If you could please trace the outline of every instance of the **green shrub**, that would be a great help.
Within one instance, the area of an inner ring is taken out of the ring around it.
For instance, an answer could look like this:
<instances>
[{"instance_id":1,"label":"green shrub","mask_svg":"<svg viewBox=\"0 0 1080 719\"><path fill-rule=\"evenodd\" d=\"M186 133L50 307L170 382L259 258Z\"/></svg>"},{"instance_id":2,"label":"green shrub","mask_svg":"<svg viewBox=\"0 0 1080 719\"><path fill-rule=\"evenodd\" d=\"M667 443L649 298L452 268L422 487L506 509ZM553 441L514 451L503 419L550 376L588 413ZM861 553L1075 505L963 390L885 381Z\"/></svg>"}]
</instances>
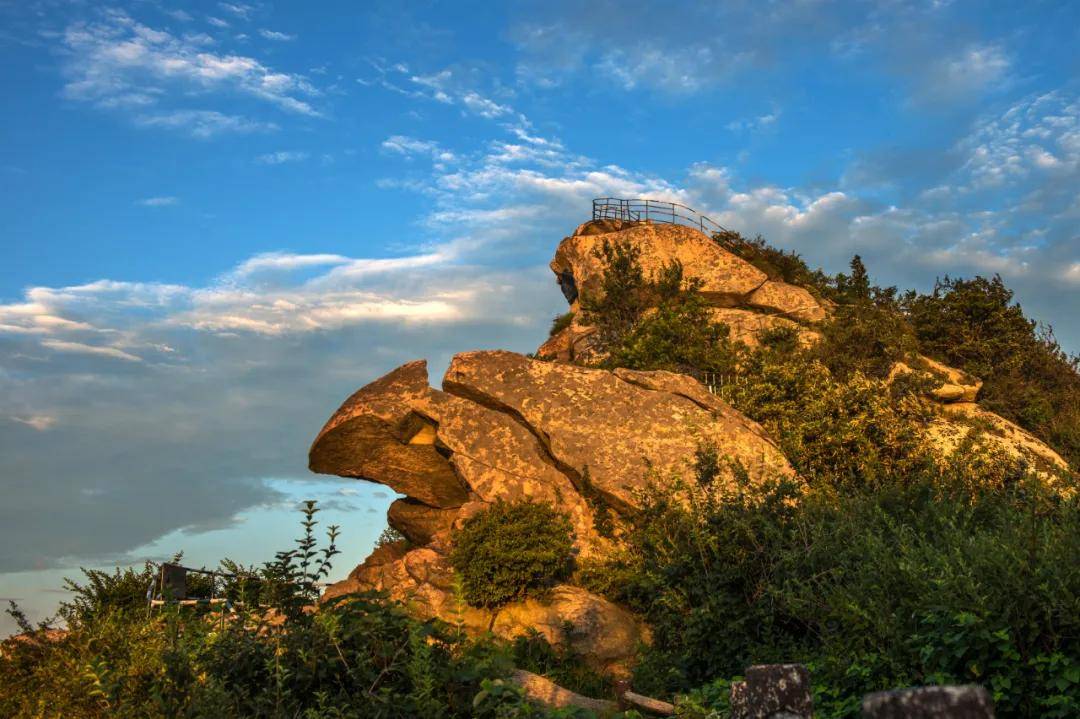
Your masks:
<instances>
[{"instance_id":1,"label":"green shrub","mask_svg":"<svg viewBox=\"0 0 1080 719\"><path fill-rule=\"evenodd\" d=\"M817 297L830 297L834 292L831 279L821 270L811 270L799 254L793 251L789 252L770 246L760 234L749 240L736 232L729 231L714 234L714 239L727 249L747 261L766 274L770 279L804 287Z\"/></svg>"},{"instance_id":2,"label":"green shrub","mask_svg":"<svg viewBox=\"0 0 1080 719\"><path fill-rule=\"evenodd\" d=\"M584 573L592 587L640 612L653 628L653 640L634 671L637 690L663 696L700 687L686 705L721 703L714 689L753 664L798 661L811 666L817 700L815 714L825 717L857 716L859 699L869 691L937 682L984 684L993 693L1000 717L1069 716L1080 708L1080 575L1074 559L1080 549L1080 505L1074 500L1046 495L1037 483L1017 476L1002 485L969 483L963 473L946 468L866 492L808 491L795 500L792 486L775 482L764 492L747 487L719 496L690 484L653 490L625 530L626 549L607 564Z\"/></svg>"},{"instance_id":3,"label":"green shrub","mask_svg":"<svg viewBox=\"0 0 1080 719\"><path fill-rule=\"evenodd\" d=\"M71 631L58 639L28 625L16 606L11 611L29 633L21 641L5 642L0 653L0 717L140 718L145 717L305 717L403 719L529 717L540 719L590 715L586 713L550 712L527 704L517 689L503 682L517 659L530 660L533 668L588 687L590 676L578 658L541 645L534 637L521 640L516 646L488 638L470 641L458 628L437 621L421 622L410 617L402 606L374 593L344 596L322 605L317 613L291 612L284 625L272 620L282 611L289 611L294 602L280 593L290 591L299 602L310 601L310 584L333 554L316 548L312 537L314 504L305 506L304 531L297 544L260 570L249 570L236 581L249 582L248 603L233 613L173 605L147 613L144 593L154 570L91 574L85 583L72 583L77 595L67 611ZM275 608L259 602L267 596L283 601Z\"/></svg>"},{"instance_id":4,"label":"green shrub","mask_svg":"<svg viewBox=\"0 0 1080 719\"><path fill-rule=\"evenodd\" d=\"M646 278L639 262L639 250L628 243L606 241L597 253L605 268L598 295L585 294L581 299L584 322L597 327L596 349L605 356L604 366L646 370L665 370L679 372L730 372L735 366L736 354L728 339L729 331L726 326L713 320L710 307L700 292L700 279L685 280L681 263L675 261L664 267L653 278Z\"/></svg>"},{"instance_id":5,"label":"green shrub","mask_svg":"<svg viewBox=\"0 0 1080 719\"><path fill-rule=\"evenodd\" d=\"M970 280L946 278L936 283L931 294L907 293L902 304L924 353L985 380L979 399L980 404L1028 429L1055 448L1076 468L1080 463L1080 359L1068 356L1057 343L1050 329L1039 330L1035 322L1027 318L999 276L989 279L978 276Z\"/></svg>"},{"instance_id":6,"label":"green shrub","mask_svg":"<svg viewBox=\"0 0 1080 719\"><path fill-rule=\"evenodd\" d=\"M931 409L917 392L903 393L903 385L891 388L881 381L866 377L857 371L842 382L818 359L817 350L799 351L767 343L746 356L739 370L742 381L733 383L726 397L736 408L767 427L797 471L815 483L837 487L866 487L889 482L928 466L932 451L923 437L922 426L929 418Z\"/></svg>"},{"instance_id":7,"label":"green shrub","mask_svg":"<svg viewBox=\"0 0 1080 719\"><path fill-rule=\"evenodd\" d=\"M498 502L485 511L470 518L456 534L450 560L456 572L461 576L465 600L473 606L490 608L537 593L567 578L572 570L573 531L568 518L547 505L527 502L514 504Z\"/></svg>"},{"instance_id":8,"label":"green shrub","mask_svg":"<svg viewBox=\"0 0 1080 719\"><path fill-rule=\"evenodd\" d=\"M553 337L561 332L572 324L574 317L574 312L566 312L555 317L552 322L549 332L549 337Z\"/></svg>"}]
</instances>

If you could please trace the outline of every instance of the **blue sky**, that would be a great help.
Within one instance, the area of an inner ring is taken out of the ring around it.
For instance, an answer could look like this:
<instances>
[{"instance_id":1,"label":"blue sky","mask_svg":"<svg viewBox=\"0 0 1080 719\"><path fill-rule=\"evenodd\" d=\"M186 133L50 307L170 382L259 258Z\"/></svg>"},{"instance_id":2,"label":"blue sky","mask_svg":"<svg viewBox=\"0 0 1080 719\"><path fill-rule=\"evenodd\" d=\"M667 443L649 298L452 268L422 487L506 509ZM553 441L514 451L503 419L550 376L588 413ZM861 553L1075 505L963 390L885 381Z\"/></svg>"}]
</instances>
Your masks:
<instances>
[{"instance_id":1,"label":"blue sky","mask_svg":"<svg viewBox=\"0 0 1080 719\"><path fill-rule=\"evenodd\" d=\"M359 386L407 360L427 356L435 383L453 352L485 347L532 351L565 305L545 265L559 239L587 217L593 196L651 197L681 201L748 235L760 234L834 273L857 251L880 282L928 290L936 276L1001 273L1031 316L1051 324L1067 350L1080 351L1080 18L1077 3L854 2L616 3L444 3L66 2L0 2L0 69L6 112L0 115L0 482L0 596L18 597L39 617L56 601L57 579L73 567L131 561L186 548L193 562L267 559L293 536L289 508L301 497L319 497L344 530L343 574L371 547L392 496L362 483L313 477L306 472L306 446L337 404Z\"/></svg>"}]
</instances>

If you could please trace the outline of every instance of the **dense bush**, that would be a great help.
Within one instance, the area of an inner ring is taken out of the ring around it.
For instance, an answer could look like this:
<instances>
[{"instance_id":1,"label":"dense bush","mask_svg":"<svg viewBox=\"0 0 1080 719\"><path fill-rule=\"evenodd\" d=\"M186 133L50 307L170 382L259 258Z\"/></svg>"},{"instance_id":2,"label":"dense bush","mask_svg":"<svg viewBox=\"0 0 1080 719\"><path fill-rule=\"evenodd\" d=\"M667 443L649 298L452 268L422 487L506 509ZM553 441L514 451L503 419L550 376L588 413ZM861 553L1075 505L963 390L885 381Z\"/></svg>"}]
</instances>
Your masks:
<instances>
[{"instance_id":1,"label":"dense bush","mask_svg":"<svg viewBox=\"0 0 1080 719\"><path fill-rule=\"evenodd\" d=\"M531 668L569 680L590 681L578 658L553 650L536 637L523 638L516 645L485 638L471 641L456 626L412 619L402 607L374 593L339 598L314 612L291 612L296 604L311 601L309 581L321 571L332 555L311 543L314 505L306 507L304 532L295 549L279 553L275 561L236 581L259 580L261 597L279 599L277 606L248 602L235 613L173 605L148 613L144 595L154 570L89 573L85 583L72 583L76 597L65 609L70 631L62 636L29 626L16 607L12 611L27 633L18 641L5 642L0 653L0 717L294 717L465 718L534 717L538 719L578 716L569 712L550 712L528 705L517 688L502 681L516 663L525 660Z\"/></svg>"},{"instance_id":2,"label":"dense bush","mask_svg":"<svg viewBox=\"0 0 1080 719\"><path fill-rule=\"evenodd\" d=\"M664 370L680 372L729 372L734 366L735 354L728 340L729 328L713 320L710 309L700 292L700 280L684 278L682 266L676 261L664 267L653 278L646 278L639 261L639 250L628 243L605 241L596 253L606 267L597 295L584 294L581 299L584 321L597 327L596 349L604 358L603 365L643 370Z\"/></svg>"},{"instance_id":3,"label":"dense bush","mask_svg":"<svg viewBox=\"0 0 1080 719\"><path fill-rule=\"evenodd\" d=\"M468 520L456 534L450 562L461 579L465 601L474 606L490 608L533 594L539 593L569 576L573 567L572 560L573 532L569 519L546 504L524 502L514 504L499 502Z\"/></svg>"},{"instance_id":4,"label":"dense bush","mask_svg":"<svg viewBox=\"0 0 1080 719\"><path fill-rule=\"evenodd\" d=\"M1080 463L1080 358L1068 356L1058 345L1049 329L1040 331L1035 322L1026 318L1020 306L1012 302L1013 294L997 276L991 279L979 277L969 280L944 278L928 295L909 293L904 299L904 308L924 353L983 379L985 383L980 394L980 403L989 409L1023 426L1056 448L1074 467Z\"/></svg>"},{"instance_id":5,"label":"dense bush","mask_svg":"<svg viewBox=\"0 0 1080 719\"><path fill-rule=\"evenodd\" d=\"M1000 717L1066 717L1080 711L1080 570L1074 561L1080 548L1080 504L1044 494L1038 485L1017 474L1006 485L979 491L949 475L927 474L903 484L845 493L812 490L797 499L794 486L777 482L764 492L740 486L720 495L691 485L678 488L689 504L677 498L672 488L654 490L626 529L626 549L616 560L583 572L592 586L643 614L653 628L653 644L645 649L636 671L635 686L641 691L663 694L691 689L736 676L753 663L801 661L812 667L820 716L856 716L859 698L873 690L929 683L983 683L993 693Z\"/></svg>"},{"instance_id":6,"label":"dense bush","mask_svg":"<svg viewBox=\"0 0 1080 719\"><path fill-rule=\"evenodd\" d=\"M760 234L750 240L736 232L728 231L714 234L713 238L727 249L750 263L763 272L771 279L802 286L818 297L831 297L834 293L832 279L821 270L811 270L799 254L793 251L789 252L770 246Z\"/></svg>"},{"instance_id":7,"label":"dense bush","mask_svg":"<svg viewBox=\"0 0 1080 719\"><path fill-rule=\"evenodd\" d=\"M766 427L779 443L786 456L800 474L819 484L855 487L880 484L924 468L933 460L920 426L929 418L930 407L918 392L899 384L890 387L857 371L841 381L819 359L818 350L805 351L792 346L788 333L780 332L766 338L761 347L745 355L739 370L740 382L733 383L725 396L734 406Z\"/></svg>"},{"instance_id":8,"label":"dense bush","mask_svg":"<svg viewBox=\"0 0 1080 719\"><path fill-rule=\"evenodd\" d=\"M574 312L566 312L553 318L549 331L549 337L553 337L571 325L574 318Z\"/></svg>"}]
</instances>

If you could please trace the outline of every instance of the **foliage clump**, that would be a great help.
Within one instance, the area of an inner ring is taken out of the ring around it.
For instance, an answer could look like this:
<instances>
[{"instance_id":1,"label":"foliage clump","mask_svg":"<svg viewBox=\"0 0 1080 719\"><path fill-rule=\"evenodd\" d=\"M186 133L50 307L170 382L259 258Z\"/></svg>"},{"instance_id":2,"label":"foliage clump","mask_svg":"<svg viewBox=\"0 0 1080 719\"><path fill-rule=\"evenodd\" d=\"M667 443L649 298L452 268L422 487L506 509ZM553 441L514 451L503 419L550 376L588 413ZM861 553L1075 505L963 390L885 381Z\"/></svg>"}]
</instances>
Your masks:
<instances>
[{"instance_id":1,"label":"foliage clump","mask_svg":"<svg viewBox=\"0 0 1080 719\"><path fill-rule=\"evenodd\" d=\"M676 260L663 267L652 278L646 276L640 262L640 250L627 242L606 240L596 253L605 267L599 291L581 295L583 322L597 327L595 349L607 366L644 370L659 369L678 372L726 372L732 369L735 357L728 336L727 326L713 320L709 306L700 292L701 280L685 278L682 265Z\"/></svg>"},{"instance_id":2,"label":"foliage clump","mask_svg":"<svg viewBox=\"0 0 1080 719\"><path fill-rule=\"evenodd\" d=\"M450 562L462 580L464 598L472 606L491 608L540 592L567 578L572 571L573 532L569 519L546 504L525 502L519 503L496 502L487 510L469 519L455 535Z\"/></svg>"},{"instance_id":3,"label":"foliage clump","mask_svg":"<svg viewBox=\"0 0 1080 719\"><path fill-rule=\"evenodd\" d=\"M567 312L554 317L549 331L549 337L553 337L561 332L572 324L574 317L574 312Z\"/></svg>"},{"instance_id":4,"label":"foliage clump","mask_svg":"<svg viewBox=\"0 0 1080 719\"><path fill-rule=\"evenodd\" d=\"M643 615L653 629L653 643L644 648L633 678L636 690L661 697L691 690L691 701L713 708L723 705L722 690L750 664L799 661L810 666L815 688L815 714L827 717L857 717L860 698L870 691L934 683L981 683L990 690L1001 717L1067 717L1080 712L1080 576L1073 561L1080 546L1080 503L1049 494L1014 465L1005 483L971 481L974 467L997 468L972 456L952 467L923 472L883 486L838 492L826 486L798 492L793 484L778 480L763 487L737 486L726 492L679 482L653 488L624 530L624 550L601 566L589 566L584 573L591 587Z\"/></svg>"},{"instance_id":5,"label":"foliage clump","mask_svg":"<svg viewBox=\"0 0 1080 719\"><path fill-rule=\"evenodd\" d=\"M70 584L76 596L64 609L68 632L32 626L15 605L10 610L25 634L0 646L0 717L64 716L85 718L198 717L276 717L384 719L495 719L513 717L560 719L580 715L564 711L550 711L530 705L517 687L504 681L517 662L526 661L531 668L583 686L598 686L577 657L546 647L537 636L510 643L487 638L471 640L457 627L436 621L421 622L409 616L404 607L374 592L341 597L320 606L318 612L292 610L312 601L313 577L325 577L334 542L320 550L313 541L315 505L305 506L304 531L295 548L282 552L260 570L236 571L238 564L224 560L222 568L235 574L226 586L232 609L171 605L147 612L145 593L156 571L151 567L113 572L87 572L86 582ZM189 594L206 590L189 574Z\"/></svg>"},{"instance_id":6,"label":"foliage clump","mask_svg":"<svg viewBox=\"0 0 1080 719\"><path fill-rule=\"evenodd\" d=\"M945 278L937 283L930 294L910 293L903 298L903 308L924 353L985 380L979 400L984 407L1019 424L1055 448L1074 466L1080 465L1080 357L1067 355L1056 341L1050 328L1040 328L1025 315L1000 277L977 277L970 280Z\"/></svg>"},{"instance_id":7,"label":"foliage clump","mask_svg":"<svg viewBox=\"0 0 1080 719\"><path fill-rule=\"evenodd\" d=\"M760 234L749 240L733 230L713 234L713 239L727 249L765 273L772 280L778 280L803 287L819 298L830 297L832 293L831 278L820 269L811 270L802 257L795 251L787 251L770 246Z\"/></svg>"}]
</instances>

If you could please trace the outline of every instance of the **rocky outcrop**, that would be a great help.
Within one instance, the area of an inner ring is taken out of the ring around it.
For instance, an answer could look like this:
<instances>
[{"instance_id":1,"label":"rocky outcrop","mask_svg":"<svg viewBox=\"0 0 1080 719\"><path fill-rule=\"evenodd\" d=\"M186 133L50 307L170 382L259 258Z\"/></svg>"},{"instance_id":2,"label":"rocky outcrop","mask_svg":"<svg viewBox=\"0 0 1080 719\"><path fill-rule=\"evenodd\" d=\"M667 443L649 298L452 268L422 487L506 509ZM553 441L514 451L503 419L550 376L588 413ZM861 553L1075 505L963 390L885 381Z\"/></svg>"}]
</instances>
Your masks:
<instances>
[{"instance_id":1,"label":"rocky outcrop","mask_svg":"<svg viewBox=\"0 0 1080 719\"><path fill-rule=\"evenodd\" d=\"M712 445L747 468L753 479L795 474L778 448L759 426L708 393L700 384L687 377L664 372L613 372L531 360L511 352L473 352L456 355L447 372L443 386L449 391L517 417L541 439L554 462L582 489L593 489L614 506L625 509L635 506L637 493L651 473L688 475L695 450L702 444Z\"/></svg>"},{"instance_id":2,"label":"rocky outcrop","mask_svg":"<svg viewBox=\"0 0 1080 719\"><path fill-rule=\"evenodd\" d=\"M940 416L931 423L927 430L928 436L937 448L945 454L952 454L973 432L991 448L1000 450L1008 457L1015 460L1022 460L1045 476L1069 469L1067 462L1054 450L1037 438L1017 425L973 402L956 402L941 405Z\"/></svg>"},{"instance_id":3,"label":"rocky outcrop","mask_svg":"<svg viewBox=\"0 0 1080 719\"><path fill-rule=\"evenodd\" d=\"M557 277L571 276L578 293L595 293L599 291L603 270L603 262L597 253L605 241L626 242L640 251L640 261L646 276L652 276L673 260L681 261L686 277L702 280L701 292L710 302L719 306L736 306L769 279L764 273L727 250L697 230L679 225L637 223L621 226L614 232L589 233L596 225L587 223L561 242L550 265Z\"/></svg>"},{"instance_id":4,"label":"rocky outcrop","mask_svg":"<svg viewBox=\"0 0 1080 719\"><path fill-rule=\"evenodd\" d=\"M823 320L827 315L824 309L806 289L778 281L769 280L753 291L747 299L747 304L770 313L807 323Z\"/></svg>"},{"instance_id":5,"label":"rocky outcrop","mask_svg":"<svg viewBox=\"0 0 1080 719\"><path fill-rule=\"evenodd\" d=\"M808 345L818 340L820 335L807 327L826 318L829 310L806 289L768 278L766 274L697 229L679 225L613 220L597 220L583 224L561 242L550 266L575 315L573 322L542 344L537 351L538 356L565 362L591 362L597 359L593 328L583 322L579 312L581 295L599 293L604 267L598 251L605 241L628 243L640 251L640 262L646 276L653 276L664 266L674 261L682 263L685 278L700 280L702 296L713 306L714 319L729 326L732 340L755 347L762 332L779 327L797 328L801 344Z\"/></svg>"},{"instance_id":6,"label":"rocky outcrop","mask_svg":"<svg viewBox=\"0 0 1080 719\"><path fill-rule=\"evenodd\" d=\"M890 371L885 381L891 383L900 376L914 374L928 380L931 386L929 396L936 401L943 403L959 402L974 403L984 382L958 369L952 368L923 355L918 355L913 362L915 368L904 362L897 362Z\"/></svg>"},{"instance_id":7,"label":"rocky outcrop","mask_svg":"<svg viewBox=\"0 0 1080 719\"><path fill-rule=\"evenodd\" d=\"M587 557L609 550L608 542L594 528L595 507L617 512L634 508L648 482L688 475L696 448L708 443L745 469L751 482L795 474L785 458L761 428L688 377L665 372L609 371L535 360L507 351L464 352L453 358L440 391L429 387L425 362L408 363L354 393L327 422L310 449L310 466L315 471L377 481L407 496L392 503L387 518L409 541L380 547L344 581L329 587L323 600L366 589L380 590L405 603L419 616L453 618L478 631L489 629L506 637L534 628L555 644L566 644L603 669L611 669L627 658L644 635L638 623L621 608L576 586L558 586L546 599L513 603L493 613L460 605L453 596L453 573L447 559L455 528L496 501L547 503L570 517L578 556ZM717 480L718 486L733 477L733 463Z\"/></svg>"}]
</instances>

